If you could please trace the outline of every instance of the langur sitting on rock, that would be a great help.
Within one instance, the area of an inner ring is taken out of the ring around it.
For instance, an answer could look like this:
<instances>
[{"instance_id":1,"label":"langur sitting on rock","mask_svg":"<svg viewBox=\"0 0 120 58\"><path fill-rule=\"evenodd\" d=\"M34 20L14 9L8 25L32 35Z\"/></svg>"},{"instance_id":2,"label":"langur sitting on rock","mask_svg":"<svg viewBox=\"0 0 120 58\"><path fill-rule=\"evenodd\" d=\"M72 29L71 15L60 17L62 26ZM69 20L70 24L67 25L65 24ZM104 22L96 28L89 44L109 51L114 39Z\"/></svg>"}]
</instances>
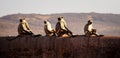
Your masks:
<instances>
[{"instance_id":1,"label":"langur sitting on rock","mask_svg":"<svg viewBox=\"0 0 120 58\"><path fill-rule=\"evenodd\" d=\"M98 36L102 36L104 35L100 35L96 34L96 29L93 29L92 23L91 19L93 18L90 16L88 21L84 28L84 32L86 36L92 36L93 35Z\"/></svg>"},{"instance_id":2,"label":"langur sitting on rock","mask_svg":"<svg viewBox=\"0 0 120 58\"><path fill-rule=\"evenodd\" d=\"M56 36L54 29L52 29L50 22L46 21L44 21L44 30L46 34L46 36Z\"/></svg>"},{"instance_id":3,"label":"langur sitting on rock","mask_svg":"<svg viewBox=\"0 0 120 58\"><path fill-rule=\"evenodd\" d=\"M18 34L21 35L33 35L33 33L30 29L27 22L26 23L25 17L24 19L20 19L20 23L18 27Z\"/></svg>"},{"instance_id":4,"label":"langur sitting on rock","mask_svg":"<svg viewBox=\"0 0 120 58\"><path fill-rule=\"evenodd\" d=\"M59 17L58 20L58 21L56 25L56 29L55 27L57 36L64 36L62 35L72 36L73 34L72 33L67 27L65 20L64 21L63 17Z\"/></svg>"},{"instance_id":5,"label":"langur sitting on rock","mask_svg":"<svg viewBox=\"0 0 120 58\"><path fill-rule=\"evenodd\" d=\"M98 36L96 33L96 29L93 29L92 24L93 23L89 20L87 24L85 25L84 30L85 35L88 36L94 35Z\"/></svg>"}]
</instances>

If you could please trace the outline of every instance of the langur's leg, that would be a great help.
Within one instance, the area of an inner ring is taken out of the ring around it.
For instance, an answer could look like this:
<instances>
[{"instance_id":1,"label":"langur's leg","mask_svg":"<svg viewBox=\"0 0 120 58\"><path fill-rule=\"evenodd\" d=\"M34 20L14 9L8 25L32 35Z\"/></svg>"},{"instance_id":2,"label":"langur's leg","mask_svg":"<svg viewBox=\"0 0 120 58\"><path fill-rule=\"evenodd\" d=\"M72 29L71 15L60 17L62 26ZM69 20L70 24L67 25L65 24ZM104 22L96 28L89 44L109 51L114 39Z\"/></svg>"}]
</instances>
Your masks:
<instances>
[{"instance_id":1,"label":"langur's leg","mask_svg":"<svg viewBox=\"0 0 120 58\"><path fill-rule=\"evenodd\" d=\"M92 35L98 36L96 33L96 29L92 29Z\"/></svg>"}]
</instances>

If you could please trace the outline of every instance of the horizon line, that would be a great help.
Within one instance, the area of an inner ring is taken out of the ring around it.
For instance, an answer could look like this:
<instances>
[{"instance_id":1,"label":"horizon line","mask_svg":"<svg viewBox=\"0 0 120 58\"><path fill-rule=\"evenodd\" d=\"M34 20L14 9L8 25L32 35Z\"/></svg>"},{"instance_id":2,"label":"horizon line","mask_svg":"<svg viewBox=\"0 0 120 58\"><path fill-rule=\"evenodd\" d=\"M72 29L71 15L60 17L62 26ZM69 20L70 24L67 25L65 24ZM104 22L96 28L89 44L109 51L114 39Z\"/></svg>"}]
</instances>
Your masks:
<instances>
[{"instance_id":1,"label":"horizon line","mask_svg":"<svg viewBox=\"0 0 120 58\"><path fill-rule=\"evenodd\" d=\"M73 13L77 13L75 14L80 13L78 14L83 13L91 13L104 14L116 14L120 15L117 13L111 13L99 12L62 12L50 13L34 13L36 12L32 13L21 13L17 12L19 13L14 13L3 15L0 16L1 17L3 17L8 15L21 14L36 14L43 15L47 15L58 14L62 14Z\"/></svg>"}]
</instances>

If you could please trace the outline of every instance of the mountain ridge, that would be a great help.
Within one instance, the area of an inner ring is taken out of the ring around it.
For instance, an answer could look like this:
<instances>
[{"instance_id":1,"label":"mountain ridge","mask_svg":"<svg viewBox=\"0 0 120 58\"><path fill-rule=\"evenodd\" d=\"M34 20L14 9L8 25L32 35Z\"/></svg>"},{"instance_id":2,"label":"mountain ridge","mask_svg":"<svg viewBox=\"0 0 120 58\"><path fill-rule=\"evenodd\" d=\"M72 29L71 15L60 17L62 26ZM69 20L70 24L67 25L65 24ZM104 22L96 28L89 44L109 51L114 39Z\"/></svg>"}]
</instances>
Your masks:
<instances>
[{"instance_id":1,"label":"mountain ridge","mask_svg":"<svg viewBox=\"0 0 120 58\"><path fill-rule=\"evenodd\" d=\"M26 21L27 19L29 25L33 32L33 33L38 34L40 34L45 35L44 31L43 27L44 29L44 25L43 21L45 20L49 20L51 23L53 28L55 28L56 22L57 24L57 19L59 16L63 16L67 23L68 28L75 34L84 34L83 30L84 26L87 22L88 19L87 18L88 14L89 15L93 16L93 24L94 28L96 28L99 34L112 35L118 35L119 37L120 33L120 26L119 28L120 22L120 14L104 13L97 13L91 12L93 13L65 13L49 14L45 15L41 14L20 14L22 13L17 14L5 15L7 16L0 17L0 36L16 36L17 34L17 27L19 23L19 19L22 18L26 18Z\"/></svg>"}]
</instances>

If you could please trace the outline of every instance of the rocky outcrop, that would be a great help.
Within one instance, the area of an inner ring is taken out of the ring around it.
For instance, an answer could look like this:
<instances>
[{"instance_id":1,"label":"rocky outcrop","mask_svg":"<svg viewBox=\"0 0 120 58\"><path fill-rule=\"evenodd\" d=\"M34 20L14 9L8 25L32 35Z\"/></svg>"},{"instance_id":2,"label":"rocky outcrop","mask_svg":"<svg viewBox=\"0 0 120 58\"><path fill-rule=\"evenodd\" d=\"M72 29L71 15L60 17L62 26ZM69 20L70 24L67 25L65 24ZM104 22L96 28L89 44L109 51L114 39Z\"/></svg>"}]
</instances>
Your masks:
<instances>
[{"instance_id":1,"label":"rocky outcrop","mask_svg":"<svg viewBox=\"0 0 120 58\"><path fill-rule=\"evenodd\" d=\"M24 36L22 37L0 37L0 58L119 58L120 56L120 37L107 36L101 37L88 37L82 36L68 37L64 38L58 37L50 37L40 36L36 37L32 36Z\"/></svg>"}]
</instances>

